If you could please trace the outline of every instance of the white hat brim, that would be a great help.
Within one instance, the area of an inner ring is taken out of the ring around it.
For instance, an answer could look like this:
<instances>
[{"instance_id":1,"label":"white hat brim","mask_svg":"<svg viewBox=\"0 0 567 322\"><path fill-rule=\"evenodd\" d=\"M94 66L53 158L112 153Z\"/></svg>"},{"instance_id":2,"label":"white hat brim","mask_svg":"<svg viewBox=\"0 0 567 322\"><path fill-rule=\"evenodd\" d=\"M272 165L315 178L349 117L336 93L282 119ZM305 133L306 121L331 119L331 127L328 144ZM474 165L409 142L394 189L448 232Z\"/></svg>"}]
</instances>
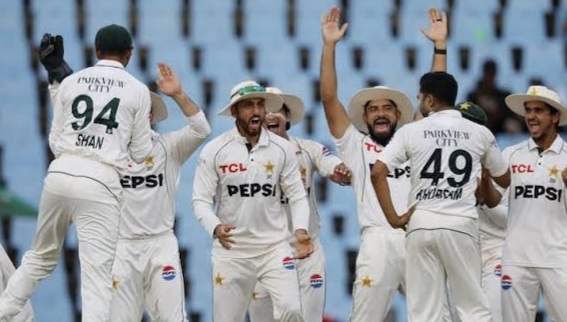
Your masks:
<instances>
[{"instance_id":1,"label":"white hat brim","mask_svg":"<svg viewBox=\"0 0 567 322\"><path fill-rule=\"evenodd\" d=\"M168 115L168 111L166 106L161 96L154 92L150 91L152 117L151 122L153 124L157 123L166 119Z\"/></svg>"},{"instance_id":2,"label":"white hat brim","mask_svg":"<svg viewBox=\"0 0 567 322\"><path fill-rule=\"evenodd\" d=\"M505 97L505 103L512 111L521 116L525 116L525 103L531 101L540 101L548 104L560 112L560 118L559 125L562 126L567 124L567 108L554 100L541 96L537 95L519 94L513 94Z\"/></svg>"},{"instance_id":3,"label":"white hat brim","mask_svg":"<svg viewBox=\"0 0 567 322\"><path fill-rule=\"evenodd\" d=\"M290 112L290 119L289 121L291 125L294 125L300 123L304 116L305 112L303 101L297 96L289 94L280 94L283 100L283 103L289 108Z\"/></svg>"},{"instance_id":4,"label":"white hat brim","mask_svg":"<svg viewBox=\"0 0 567 322\"><path fill-rule=\"evenodd\" d=\"M368 134L368 127L364 119L364 107L367 102L372 100L383 99L392 100L396 105L401 114L398 120L397 125L398 128L405 124L410 122L413 118L413 107L411 102L407 96L403 93L393 89L372 87L374 88L367 88L360 90L356 93L353 96L349 102L349 106L348 115L353 125L360 131Z\"/></svg>"},{"instance_id":5,"label":"white hat brim","mask_svg":"<svg viewBox=\"0 0 567 322\"><path fill-rule=\"evenodd\" d=\"M255 93L250 93L243 95L233 102L232 102L227 105L217 113L219 115L232 116L231 111L231 106L241 101L248 99L259 98L263 98L265 101L266 112L276 112L280 110L283 105L283 101L281 97L277 94L270 93L264 92L253 92Z\"/></svg>"}]
</instances>

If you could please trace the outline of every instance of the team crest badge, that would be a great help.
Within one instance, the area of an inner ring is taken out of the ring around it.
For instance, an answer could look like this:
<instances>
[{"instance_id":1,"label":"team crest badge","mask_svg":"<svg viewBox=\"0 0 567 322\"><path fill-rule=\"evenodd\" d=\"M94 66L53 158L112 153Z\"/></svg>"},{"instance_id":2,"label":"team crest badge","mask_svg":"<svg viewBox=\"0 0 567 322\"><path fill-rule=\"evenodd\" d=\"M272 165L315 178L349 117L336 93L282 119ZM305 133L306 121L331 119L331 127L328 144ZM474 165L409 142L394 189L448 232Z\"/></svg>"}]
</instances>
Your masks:
<instances>
[{"instance_id":1,"label":"team crest badge","mask_svg":"<svg viewBox=\"0 0 567 322\"><path fill-rule=\"evenodd\" d=\"M167 281L170 281L176 278L176 273L175 268L169 265L167 265L163 267L162 272L162 278Z\"/></svg>"},{"instance_id":2,"label":"team crest badge","mask_svg":"<svg viewBox=\"0 0 567 322\"><path fill-rule=\"evenodd\" d=\"M144 162L145 165L147 170L148 171L152 170L155 162L154 158L156 158L152 155L151 155L147 157Z\"/></svg>"}]
</instances>

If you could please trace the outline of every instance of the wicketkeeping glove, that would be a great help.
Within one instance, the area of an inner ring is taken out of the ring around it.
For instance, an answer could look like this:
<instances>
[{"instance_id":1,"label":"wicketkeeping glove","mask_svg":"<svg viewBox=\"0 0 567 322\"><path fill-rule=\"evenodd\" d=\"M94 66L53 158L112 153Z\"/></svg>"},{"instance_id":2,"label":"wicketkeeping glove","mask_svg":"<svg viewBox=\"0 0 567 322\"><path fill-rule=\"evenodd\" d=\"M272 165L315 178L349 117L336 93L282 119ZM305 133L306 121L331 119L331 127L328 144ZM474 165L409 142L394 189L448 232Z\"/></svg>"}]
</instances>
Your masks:
<instances>
[{"instance_id":1,"label":"wicketkeeping glove","mask_svg":"<svg viewBox=\"0 0 567 322\"><path fill-rule=\"evenodd\" d=\"M68 65L63 58L64 52L63 37L59 35L54 37L47 33L42 38L39 50L39 58L41 63L48 73L49 82L51 85L55 81L61 83L64 78L72 74L73 70Z\"/></svg>"}]
</instances>

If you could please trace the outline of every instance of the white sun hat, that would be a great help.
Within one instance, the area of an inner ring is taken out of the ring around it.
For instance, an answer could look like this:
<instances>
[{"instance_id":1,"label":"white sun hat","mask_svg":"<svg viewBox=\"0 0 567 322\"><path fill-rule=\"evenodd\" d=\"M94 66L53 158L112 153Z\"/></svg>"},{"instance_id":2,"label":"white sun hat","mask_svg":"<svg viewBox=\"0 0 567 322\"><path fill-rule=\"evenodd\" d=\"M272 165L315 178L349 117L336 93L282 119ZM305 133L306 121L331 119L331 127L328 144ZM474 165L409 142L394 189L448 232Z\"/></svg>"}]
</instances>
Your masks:
<instances>
[{"instance_id":1,"label":"white sun hat","mask_svg":"<svg viewBox=\"0 0 567 322\"><path fill-rule=\"evenodd\" d=\"M283 105L283 99L277 94L271 93L267 93L265 88L254 81L244 81L233 87L230 93L230 102L216 114L221 115L232 116L230 109L233 105L243 100L255 98L263 98L265 101L266 112L275 112L281 109Z\"/></svg>"},{"instance_id":2,"label":"white sun hat","mask_svg":"<svg viewBox=\"0 0 567 322\"><path fill-rule=\"evenodd\" d=\"M151 122L153 124L157 123L166 119L168 115L168 111L166 106L161 96L154 92L150 91L151 103L151 111L152 115Z\"/></svg>"},{"instance_id":3,"label":"white sun hat","mask_svg":"<svg viewBox=\"0 0 567 322\"><path fill-rule=\"evenodd\" d=\"M290 94L284 94L279 88L275 87L267 87L265 92L277 94L283 99L283 103L287 106L290 112L289 121L291 125L299 124L303 118L305 111L304 104L300 97Z\"/></svg>"},{"instance_id":4,"label":"white sun hat","mask_svg":"<svg viewBox=\"0 0 567 322\"><path fill-rule=\"evenodd\" d=\"M562 126L567 124L567 108L562 104L558 94L554 91L544 86L530 86L528 89L526 94L513 94L509 95L505 98L505 102L510 109L518 115L525 116L525 103L531 101L540 101L546 103L560 112L560 118L559 125Z\"/></svg>"},{"instance_id":5,"label":"white sun hat","mask_svg":"<svg viewBox=\"0 0 567 322\"><path fill-rule=\"evenodd\" d=\"M365 88L355 93L349 102L349 106L348 115L353 125L360 131L367 133L368 131L368 127L363 117L365 104L371 100L383 99L392 100L397 105L397 109L402 113L397 123L398 128L407 123L411 122L413 118L413 109L411 101L405 94L400 91L383 86L374 86L376 87Z\"/></svg>"}]
</instances>

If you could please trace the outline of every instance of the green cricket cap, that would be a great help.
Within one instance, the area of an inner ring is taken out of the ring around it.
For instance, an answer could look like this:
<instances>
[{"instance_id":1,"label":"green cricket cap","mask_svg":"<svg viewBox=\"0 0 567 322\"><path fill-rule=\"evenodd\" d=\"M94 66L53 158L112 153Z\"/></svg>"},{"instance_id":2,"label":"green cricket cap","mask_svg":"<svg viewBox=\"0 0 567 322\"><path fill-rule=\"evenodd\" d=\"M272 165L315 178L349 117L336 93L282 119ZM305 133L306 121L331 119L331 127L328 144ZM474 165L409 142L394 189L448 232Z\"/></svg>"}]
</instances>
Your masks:
<instances>
[{"instance_id":1,"label":"green cricket cap","mask_svg":"<svg viewBox=\"0 0 567 322\"><path fill-rule=\"evenodd\" d=\"M454 108L460 111L463 117L471 121L481 125L486 126L488 121L487 115L482 107L474 103L465 101L457 104Z\"/></svg>"},{"instance_id":2,"label":"green cricket cap","mask_svg":"<svg viewBox=\"0 0 567 322\"><path fill-rule=\"evenodd\" d=\"M99 50L103 52L116 53L122 52L128 49L132 49L133 45L132 38L129 32L124 27L114 24L109 25L99 29L95 37L95 44L96 50Z\"/></svg>"}]
</instances>

